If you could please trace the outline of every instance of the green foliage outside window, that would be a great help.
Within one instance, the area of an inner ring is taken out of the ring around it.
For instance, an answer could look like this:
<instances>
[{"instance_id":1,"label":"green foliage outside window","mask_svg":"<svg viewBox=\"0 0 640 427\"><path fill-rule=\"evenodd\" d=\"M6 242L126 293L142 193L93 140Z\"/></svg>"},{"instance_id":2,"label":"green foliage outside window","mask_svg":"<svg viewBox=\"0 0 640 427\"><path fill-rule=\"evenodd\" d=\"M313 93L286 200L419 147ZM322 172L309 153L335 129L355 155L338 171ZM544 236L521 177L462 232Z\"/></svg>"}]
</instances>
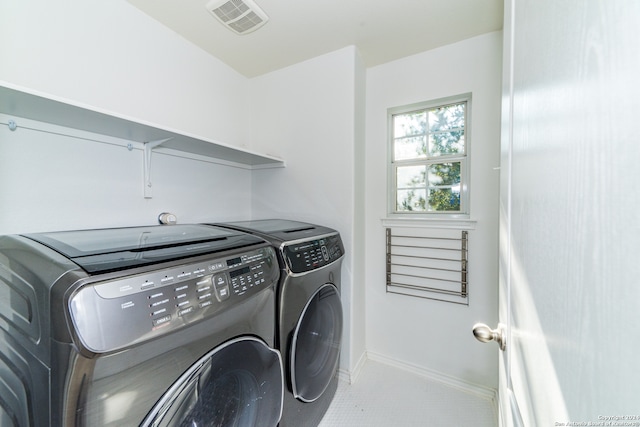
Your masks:
<instances>
[{"instance_id":1,"label":"green foliage outside window","mask_svg":"<svg viewBox=\"0 0 640 427\"><path fill-rule=\"evenodd\" d=\"M393 115L393 125L394 159L396 175L396 212L461 212L461 167L466 155L465 138L465 119L466 101L450 105Z\"/></svg>"}]
</instances>

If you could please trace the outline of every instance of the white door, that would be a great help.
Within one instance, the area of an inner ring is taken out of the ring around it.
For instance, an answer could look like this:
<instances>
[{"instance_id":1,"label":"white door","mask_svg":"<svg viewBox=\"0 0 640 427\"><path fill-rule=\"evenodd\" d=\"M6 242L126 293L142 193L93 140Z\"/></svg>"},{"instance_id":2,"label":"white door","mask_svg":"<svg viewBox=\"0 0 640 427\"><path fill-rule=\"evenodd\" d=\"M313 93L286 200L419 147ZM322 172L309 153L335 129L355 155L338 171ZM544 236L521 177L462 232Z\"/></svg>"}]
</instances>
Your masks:
<instances>
[{"instance_id":1,"label":"white door","mask_svg":"<svg viewBox=\"0 0 640 427\"><path fill-rule=\"evenodd\" d=\"M500 320L506 332L506 350L500 353L500 416L502 426L640 425L640 2L636 0L505 0L505 71L501 181L501 267Z\"/></svg>"}]
</instances>

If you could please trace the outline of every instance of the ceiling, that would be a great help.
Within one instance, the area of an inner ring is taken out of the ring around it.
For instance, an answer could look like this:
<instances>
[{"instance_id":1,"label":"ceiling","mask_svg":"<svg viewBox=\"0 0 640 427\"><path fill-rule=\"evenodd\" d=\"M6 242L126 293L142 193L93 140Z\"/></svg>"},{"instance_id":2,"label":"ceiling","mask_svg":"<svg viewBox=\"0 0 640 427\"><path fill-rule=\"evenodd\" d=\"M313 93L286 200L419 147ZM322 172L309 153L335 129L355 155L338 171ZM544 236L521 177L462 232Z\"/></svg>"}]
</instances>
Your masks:
<instances>
[{"instance_id":1,"label":"ceiling","mask_svg":"<svg viewBox=\"0 0 640 427\"><path fill-rule=\"evenodd\" d=\"M352 45L356 46L366 66L370 67L486 33L502 29L504 0L253 0L269 17L267 24L248 34L238 35L228 29L212 16L205 7L208 0L126 0L133 5L247 77L253 77Z\"/></svg>"}]
</instances>

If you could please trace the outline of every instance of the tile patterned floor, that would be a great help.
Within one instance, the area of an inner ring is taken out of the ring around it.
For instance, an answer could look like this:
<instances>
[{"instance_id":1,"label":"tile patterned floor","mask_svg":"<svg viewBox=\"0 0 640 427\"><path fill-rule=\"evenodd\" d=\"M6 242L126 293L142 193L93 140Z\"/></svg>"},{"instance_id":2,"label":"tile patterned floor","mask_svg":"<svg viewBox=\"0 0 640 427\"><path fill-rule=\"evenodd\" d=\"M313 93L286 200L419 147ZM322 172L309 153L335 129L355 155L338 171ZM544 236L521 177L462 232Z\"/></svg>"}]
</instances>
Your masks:
<instances>
[{"instance_id":1,"label":"tile patterned floor","mask_svg":"<svg viewBox=\"0 0 640 427\"><path fill-rule=\"evenodd\" d=\"M494 427L498 425L494 409L490 401L450 387L438 382L377 362L367 361L354 385L341 381L334 399L319 427L419 427L423 426L436 427Z\"/></svg>"}]
</instances>

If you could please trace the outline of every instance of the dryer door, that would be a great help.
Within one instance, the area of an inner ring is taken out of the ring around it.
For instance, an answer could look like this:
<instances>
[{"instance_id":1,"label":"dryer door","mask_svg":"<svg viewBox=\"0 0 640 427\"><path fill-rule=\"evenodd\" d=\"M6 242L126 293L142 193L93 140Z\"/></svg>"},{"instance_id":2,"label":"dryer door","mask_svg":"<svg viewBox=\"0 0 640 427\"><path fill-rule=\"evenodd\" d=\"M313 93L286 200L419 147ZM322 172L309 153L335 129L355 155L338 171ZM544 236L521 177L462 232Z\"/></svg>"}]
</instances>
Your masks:
<instances>
[{"instance_id":1,"label":"dryer door","mask_svg":"<svg viewBox=\"0 0 640 427\"><path fill-rule=\"evenodd\" d=\"M144 420L141 426L194 426L206 425L219 427L232 426L243 427L276 426L281 418L284 388L282 360L279 352L270 348L262 341L253 337L242 337L228 342L216 348L204 356L184 373L163 396Z\"/></svg>"},{"instance_id":2,"label":"dryer door","mask_svg":"<svg viewBox=\"0 0 640 427\"><path fill-rule=\"evenodd\" d=\"M300 317L293 336L291 350L291 376L293 393L296 398L305 402L312 402L316 400L322 395L337 372L341 342L343 322L342 307L338 290L335 285L328 283L318 289L307 303Z\"/></svg>"}]
</instances>

